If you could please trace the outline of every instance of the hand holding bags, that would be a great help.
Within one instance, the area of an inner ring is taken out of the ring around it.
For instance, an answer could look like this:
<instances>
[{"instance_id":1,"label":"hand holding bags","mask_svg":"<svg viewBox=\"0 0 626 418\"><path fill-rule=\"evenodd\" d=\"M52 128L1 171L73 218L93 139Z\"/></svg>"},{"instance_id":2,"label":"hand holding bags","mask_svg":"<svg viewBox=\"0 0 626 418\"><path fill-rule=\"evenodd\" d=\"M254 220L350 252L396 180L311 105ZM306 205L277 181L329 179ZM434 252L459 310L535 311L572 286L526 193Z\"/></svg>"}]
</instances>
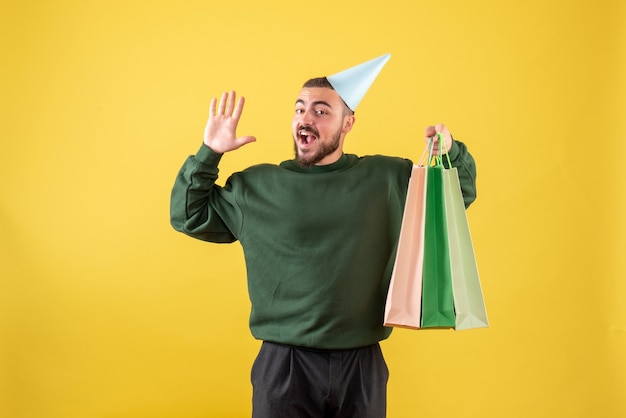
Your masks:
<instances>
[{"instance_id":1,"label":"hand holding bags","mask_svg":"<svg viewBox=\"0 0 626 418\"><path fill-rule=\"evenodd\" d=\"M420 165L414 166L408 190L395 264L386 303L384 325L413 328L454 328L458 330L488 326L486 313L462 195L456 168L444 169L442 157L438 156L434 158L435 165ZM428 162L433 160L431 143Z\"/></svg>"}]
</instances>

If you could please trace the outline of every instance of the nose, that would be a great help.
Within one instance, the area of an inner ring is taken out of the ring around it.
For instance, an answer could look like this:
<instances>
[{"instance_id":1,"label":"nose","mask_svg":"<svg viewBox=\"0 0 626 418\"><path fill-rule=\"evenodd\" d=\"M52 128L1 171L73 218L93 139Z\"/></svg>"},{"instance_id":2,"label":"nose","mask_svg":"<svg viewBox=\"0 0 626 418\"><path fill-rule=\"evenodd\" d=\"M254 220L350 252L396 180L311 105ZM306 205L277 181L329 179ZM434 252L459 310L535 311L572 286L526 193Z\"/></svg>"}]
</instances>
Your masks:
<instances>
[{"instance_id":1,"label":"nose","mask_svg":"<svg viewBox=\"0 0 626 418\"><path fill-rule=\"evenodd\" d=\"M312 125L313 121L312 115L312 111L308 109L306 109L301 113L297 114L297 117L300 125L305 126Z\"/></svg>"}]
</instances>

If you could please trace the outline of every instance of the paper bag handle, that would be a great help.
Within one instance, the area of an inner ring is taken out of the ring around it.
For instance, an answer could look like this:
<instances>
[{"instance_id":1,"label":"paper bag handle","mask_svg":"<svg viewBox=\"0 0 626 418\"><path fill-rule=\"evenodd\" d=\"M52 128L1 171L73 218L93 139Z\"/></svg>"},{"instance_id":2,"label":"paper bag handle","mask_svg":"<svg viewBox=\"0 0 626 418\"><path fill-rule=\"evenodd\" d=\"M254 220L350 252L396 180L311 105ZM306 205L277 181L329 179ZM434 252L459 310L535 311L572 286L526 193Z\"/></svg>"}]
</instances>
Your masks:
<instances>
[{"instance_id":1,"label":"paper bag handle","mask_svg":"<svg viewBox=\"0 0 626 418\"><path fill-rule=\"evenodd\" d=\"M443 167L443 155L434 156L433 154L434 140L435 136L437 137L440 144L444 142L443 134L437 132L436 135L431 137L428 145L421 156L419 161L422 162L427 151L428 151L428 164L432 163L434 158L434 166ZM448 167L452 168L451 162L448 151L447 149L444 154L445 154L448 163ZM423 165L422 163L417 165Z\"/></svg>"}]
</instances>

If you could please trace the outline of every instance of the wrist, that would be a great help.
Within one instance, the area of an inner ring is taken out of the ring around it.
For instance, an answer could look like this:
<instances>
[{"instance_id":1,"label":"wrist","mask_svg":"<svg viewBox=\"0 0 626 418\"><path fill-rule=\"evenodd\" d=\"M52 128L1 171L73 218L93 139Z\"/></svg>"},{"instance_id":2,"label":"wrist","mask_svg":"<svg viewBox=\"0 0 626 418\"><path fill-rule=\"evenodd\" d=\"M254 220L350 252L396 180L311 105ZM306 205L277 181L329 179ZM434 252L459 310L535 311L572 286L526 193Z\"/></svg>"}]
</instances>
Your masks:
<instances>
[{"instance_id":1,"label":"wrist","mask_svg":"<svg viewBox=\"0 0 626 418\"><path fill-rule=\"evenodd\" d=\"M225 153L226 152L215 145L215 144L204 141L203 143L204 147L205 147L211 150L213 153L221 155Z\"/></svg>"}]
</instances>

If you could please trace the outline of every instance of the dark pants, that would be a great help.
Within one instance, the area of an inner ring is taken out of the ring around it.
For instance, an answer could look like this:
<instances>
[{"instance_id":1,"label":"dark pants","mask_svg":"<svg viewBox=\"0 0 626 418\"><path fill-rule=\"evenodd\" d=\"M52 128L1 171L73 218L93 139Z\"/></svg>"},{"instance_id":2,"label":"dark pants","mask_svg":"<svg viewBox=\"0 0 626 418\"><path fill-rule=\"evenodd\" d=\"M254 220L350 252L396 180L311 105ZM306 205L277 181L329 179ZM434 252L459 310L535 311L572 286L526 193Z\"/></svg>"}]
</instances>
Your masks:
<instances>
[{"instance_id":1,"label":"dark pants","mask_svg":"<svg viewBox=\"0 0 626 418\"><path fill-rule=\"evenodd\" d=\"M356 349L332 351L318 351L264 342L252 368L253 402L253 418L384 418L386 414L386 387L389 374L379 344Z\"/></svg>"}]
</instances>

